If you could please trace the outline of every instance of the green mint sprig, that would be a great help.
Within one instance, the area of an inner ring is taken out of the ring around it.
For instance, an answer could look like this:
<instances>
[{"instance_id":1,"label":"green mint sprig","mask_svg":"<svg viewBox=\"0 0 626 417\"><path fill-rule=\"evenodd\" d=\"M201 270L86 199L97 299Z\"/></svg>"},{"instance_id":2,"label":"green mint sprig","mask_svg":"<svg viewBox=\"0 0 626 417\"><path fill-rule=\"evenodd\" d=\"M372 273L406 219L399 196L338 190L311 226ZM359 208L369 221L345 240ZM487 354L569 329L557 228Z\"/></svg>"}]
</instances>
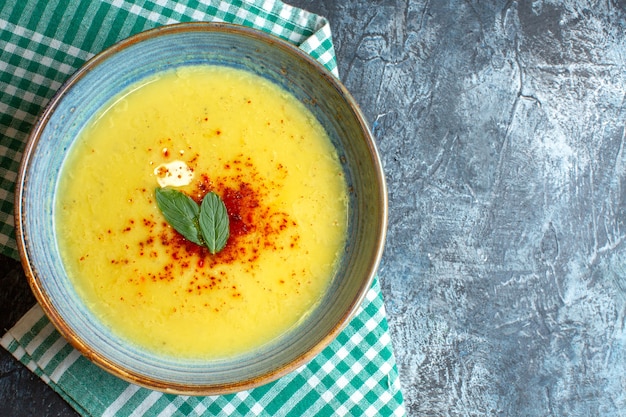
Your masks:
<instances>
[{"instance_id":1,"label":"green mint sprig","mask_svg":"<svg viewBox=\"0 0 626 417\"><path fill-rule=\"evenodd\" d=\"M213 255L224 249L230 233L228 213L225 204L215 192L208 192L199 206L192 198L180 191L169 188L157 188L155 193L157 205L169 224L184 237L188 240L201 246L206 246Z\"/></svg>"}]
</instances>

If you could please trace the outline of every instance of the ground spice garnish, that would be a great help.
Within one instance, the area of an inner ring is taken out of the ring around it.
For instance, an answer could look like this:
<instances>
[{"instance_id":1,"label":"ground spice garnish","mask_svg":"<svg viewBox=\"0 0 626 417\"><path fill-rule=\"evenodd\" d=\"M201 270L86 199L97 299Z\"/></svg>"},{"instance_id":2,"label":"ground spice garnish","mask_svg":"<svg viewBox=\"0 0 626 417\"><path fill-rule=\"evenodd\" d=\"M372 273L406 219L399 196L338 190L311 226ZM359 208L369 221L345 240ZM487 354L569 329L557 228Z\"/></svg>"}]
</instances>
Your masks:
<instances>
[{"instance_id":1,"label":"ground spice garnish","mask_svg":"<svg viewBox=\"0 0 626 417\"><path fill-rule=\"evenodd\" d=\"M136 227L144 229L146 238L137 243L136 252L138 257L149 257L166 263L156 271L150 273L135 271L136 275L129 280L143 285L148 282L170 282L192 270L193 276L184 291L189 294L198 294L217 289L231 291L232 298L239 298L243 296L240 290L229 285L227 275L217 266L237 263L243 266L245 271L253 272L257 261L263 250L271 250L284 249L283 244L285 238L281 237L296 225L288 214L263 204L273 185L264 180L257 172L251 159L240 156L223 164L229 176L211 177L206 173L196 174L192 189L189 195L199 204L207 193L214 192L220 196L226 207L230 224L230 236L223 250L213 256L206 247L190 242L164 222L152 216L140 219L128 221L126 231ZM296 248L299 237L296 232L287 239L289 248ZM166 259L156 249L157 244L163 247ZM147 198L151 191L143 189L141 191ZM284 166L277 164L276 170L285 170ZM197 153L191 159L197 159ZM111 260L116 264L120 260Z\"/></svg>"}]
</instances>

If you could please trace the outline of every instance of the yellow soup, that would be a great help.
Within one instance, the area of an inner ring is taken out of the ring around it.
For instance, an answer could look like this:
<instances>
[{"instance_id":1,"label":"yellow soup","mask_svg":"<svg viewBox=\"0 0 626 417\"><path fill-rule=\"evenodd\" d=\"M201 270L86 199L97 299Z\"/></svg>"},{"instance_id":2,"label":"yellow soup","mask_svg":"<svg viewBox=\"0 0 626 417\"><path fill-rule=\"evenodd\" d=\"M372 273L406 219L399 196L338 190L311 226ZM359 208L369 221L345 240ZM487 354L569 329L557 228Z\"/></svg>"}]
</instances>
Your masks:
<instances>
[{"instance_id":1,"label":"yellow soup","mask_svg":"<svg viewBox=\"0 0 626 417\"><path fill-rule=\"evenodd\" d=\"M67 272L89 308L113 331L129 341L164 355L217 358L247 351L272 340L299 322L321 298L336 268L345 243L348 198L345 181L338 157L325 131L309 111L291 95L271 83L248 72L220 67L184 67L136 85L114 101L88 125L76 142L64 166L57 195L56 216L58 240ZM166 186L180 190L199 202L211 190L224 200L230 220L230 236L224 249L213 256L206 248L187 241L166 222L155 201L155 189Z\"/></svg>"}]
</instances>

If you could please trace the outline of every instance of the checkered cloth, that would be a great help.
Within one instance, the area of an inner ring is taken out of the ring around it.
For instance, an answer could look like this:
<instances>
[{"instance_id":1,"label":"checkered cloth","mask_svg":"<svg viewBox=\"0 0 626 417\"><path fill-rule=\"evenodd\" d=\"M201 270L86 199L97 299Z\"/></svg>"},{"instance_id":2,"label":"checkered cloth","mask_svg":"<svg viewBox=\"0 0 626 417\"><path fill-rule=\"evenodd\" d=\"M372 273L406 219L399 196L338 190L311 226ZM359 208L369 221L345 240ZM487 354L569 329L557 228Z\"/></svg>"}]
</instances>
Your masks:
<instances>
[{"instance_id":1,"label":"checkered cloth","mask_svg":"<svg viewBox=\"0 0 626 417\"><path fill-rule=\"evenodd\" d=\"M193 416L209 415L354 416L388 416L405 414L379 283L377 278L357 314L345 330L320 354L308 364L276 381L258 388L222 396L194 397L164 394L127 383L105 372L84 358L63 339L38 306L33 307L15 326L0 339L0 344L56 391L83 416ZM210 0L156 0L141 2L142 6L123 0L57 2L44 0L6 0L0 3L0 203L0 252L17 259L13 219L13 200L19 162L28 134L40 112L61 84L91 56L118 41L138 32L165 24L188 21L222 21L254 27L274 34L297 45L338 76L329 24L324 18L273 0L217 2Z\"/></svg>"}]
</instances>

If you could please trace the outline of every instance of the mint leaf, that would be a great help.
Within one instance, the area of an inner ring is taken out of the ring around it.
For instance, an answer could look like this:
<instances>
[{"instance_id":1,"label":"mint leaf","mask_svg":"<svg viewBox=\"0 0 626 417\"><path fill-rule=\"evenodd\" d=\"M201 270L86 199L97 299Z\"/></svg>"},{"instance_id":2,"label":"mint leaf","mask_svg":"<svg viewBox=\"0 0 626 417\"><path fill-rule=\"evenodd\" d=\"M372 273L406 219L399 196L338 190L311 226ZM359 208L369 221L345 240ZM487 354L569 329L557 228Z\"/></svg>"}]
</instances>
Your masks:
<instances>
[{"instance_id":1,"label":"mint leaf","mask_svg":"<svg viewBox=\"0 0 626 417\"><path fill-rule=\"evenodd\" d=\"M225 204L217 194L213 192L206 194L200 206L189 196L177 190L166 188L157 188L155 193L157 205L165 218L171 226L188 240L201 246L206 246L213 255L225 248L229 235L229 218Z\"/></svg>"},{"instance_id":2,"label":"mint leaf","mask_svg":"<svg viewBox=\"0 0 626 417\"><path fill-rule=\"evenodd\" d=\"M213 255L223 249L229 237L229 220L226 207L224 203L218 195L213 192L209 192L204 198L201 205L198 220L202 237L206 245Z\"/></svg>"},{"instance_id":3,"label":"mint leaf","mask_svg":"<svg viewBox=\"0 0 626 417\"><path fill-rule=\"evenodd\" d=\"M202 246L204 242L199 231L198 220L200 209L197 203L189 196L177 190L166 188L156 188L156 201L158 206L168 223L177 231L188 240Z\"/></svg>"}]
</instances>

